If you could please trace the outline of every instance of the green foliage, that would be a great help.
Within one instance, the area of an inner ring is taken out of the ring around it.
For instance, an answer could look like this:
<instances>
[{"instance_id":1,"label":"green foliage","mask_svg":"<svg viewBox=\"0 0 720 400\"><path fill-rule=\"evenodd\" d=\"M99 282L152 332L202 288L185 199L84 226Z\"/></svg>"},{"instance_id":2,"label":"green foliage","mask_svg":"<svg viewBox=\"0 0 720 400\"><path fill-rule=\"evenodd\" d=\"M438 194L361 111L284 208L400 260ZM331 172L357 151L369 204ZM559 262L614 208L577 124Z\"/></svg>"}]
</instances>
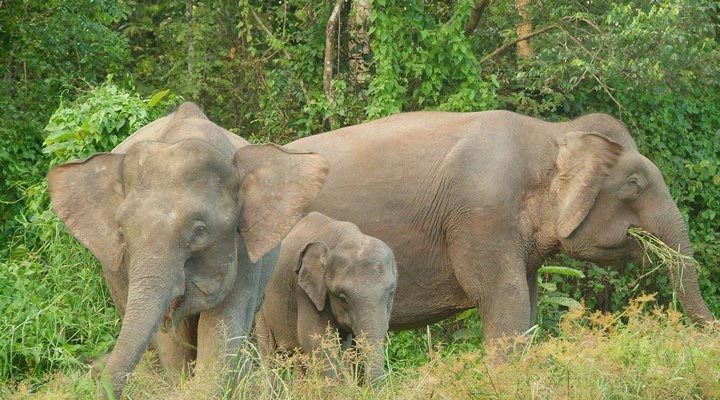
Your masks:
<instances>
[{"instance_id":1,"label":"green foliage","mask_svg":"<svg viewBox=\"0 0 720 400\"><path fill-rule=\"evenodd\" d=\"M369 86L370 101L365 110L368 119L373 119L402 111L429 109L452 111L465 111L491 109L497 105L495 91L498 84L496 77L490 74L485 80L478 64L478 55L473 49L472 40L462 32L473 6L473 1L464 0L458 3L449 21L439 20L425 9L430 6L423 2L410 0L398 2L377 1L373 13L371 33L373 49L377 62L374 74Z\"/></svg>"},{"instance_id":2,"label":"green foliage","mask_svg":"<svg viewBox=\"0 0 720 400\"><path fill-rule=\"evenodd\" d=\"M0 261L0 325L7 328L0 332L0 382L28 377L41 378L47 371L83 369L87 362L109 350L119 329L119 319L107 293L100 268L95 258L67 232L63 224L50 209L46 183L42 181L25 189L25 212L17 217L21 227L10 243L7 260ZM166 113L166 105L176 99L166 91L157 93L148 100L120 88L110 80L68 104L62 104L52 115L45 129L48 134L43 151L50 155L50 165L86 157L93 153L112 150L114 146L140 127Z\"/></svg>"},{"instance_id":3,"label":"green foliage","mask_svg":"<svg viewBox=\"0 0 720 400\"><path fill-rule=\"evenodd\" d=\"M31 223L26 221L24 226L28 237L15 238L9 260L0 262L0 324L4 327L0 332L0 382L6 382L11 379L19 380L29 377L41 378L49 371L83 369L85 363L109 350L119 329L119 319L109 300L100 269L94 257L71 237L56 217L40 219ZM37 247L35 241L39 238L45 241L45 245Z\"/></svg>"},{"instance_id":4,"label":"green foliage","mask_svg":"<svg viewBox=\"0 0 720 400\"><path fill-rule=\"evenodd\" d=\"M123 32L130 40L138 65L135 71L140 90L152 91L167 87L173 92L202 105L210 118L217 123L246 137L254 137L258 141L288 142L298 130L303 130L303 134L322 132L322 123L320 119L310 121L302 112L311 99L318 100L323 97L321 85L324 26L315 20L326 18L330 13L325 4L298 0L279 2L221 0L210 2L178 1L165 1L158 3L131 1L131 17Z\"/></svg>"},{"instance_id":5,"label":"green foliage","mask_svg":"<svg viewBox=\"0 0 720 400\"><path fill-rule=\"evenodd\" d=\"M43 152L51 155L50 166L74 159L85 158L98 152L109 151L136 130L165 114L167 101L174 102L175 96L168 96L169 90L164 90L156 93L149 100L143 100L140 96L121 89L113 83L111 76L107 82L77 100L68 107L61 103L58 109L54 112L44 130L48 133L44 143Z\"/></svg>"},{"instance_id":6,"label":"green foliage","mask_svg":"<svg viewBox=\"0 0 720 400\"><path fill-rule=\"evenodd\" d=\"M5 1L0 7L0 63L4 71L0 80L0 168L2 175L0 187L0 254L4 253L8 237L15 227L14 216L23 210L22 192L41 179L47 170L47 159L42 152L42 129L51 113L56 109L61 97L71 100L88 85L99 83L109 72L124 76L124 66L129 56L127 41L112 28L127 16L127 10L122 2L108 0L89 2L82 0L50 0L46 1Z\"/></svg>"}]
</instances>

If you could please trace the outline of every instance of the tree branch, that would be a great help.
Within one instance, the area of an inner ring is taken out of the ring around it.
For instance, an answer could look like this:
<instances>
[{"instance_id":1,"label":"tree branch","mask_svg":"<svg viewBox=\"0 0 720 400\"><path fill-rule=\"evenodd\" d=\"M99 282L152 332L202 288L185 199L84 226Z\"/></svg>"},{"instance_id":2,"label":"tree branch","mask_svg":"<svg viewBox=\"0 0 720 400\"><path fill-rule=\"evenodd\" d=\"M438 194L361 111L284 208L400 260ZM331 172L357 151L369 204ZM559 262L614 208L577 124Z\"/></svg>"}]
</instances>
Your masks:
<instances>
[{"instance_id":1,"label":"tree branch","mask_svg":"<svg viewBox=\"0 0 720 400\"><path fill-rule=\"evenodd\" d=\"M464 30L465 35L469 36L474 32L478 25L483 14L490 4L491 4L492 0L480 0L474 4L472 13L468 21L465 25Z\"/></svg>"},{"instance_id":2,"label":"tree branch","mask_svg":"<svg viewBox=\"0 0 720 400\"><path fill-rule=\"evenodd\" d=\"M526 40L550 30L556 28L560 28L560 26L556 24L553 24L537 30L529 34L521 36L505 43L486 56L482 58L479 62L481 64L500 55L504 53L517 43Z\"/></svg>"},{"instance_id":3,"label":"tree branch","mask_svg":"<svg viewBox=\"0 0 720 400\"><path fill-rule=\"evenodd\" d=\"M273 41L280 42L274 35L272 31L266 26L258 15L255 10L251 10L253 17L256 21L260 27ZM307 102L308 100L308 93L304 83L302 77L298 76L298 80L302 91ZM283 45L282 50L286 57L291 60L293 57Z\"/></svg>"}]
</instances>

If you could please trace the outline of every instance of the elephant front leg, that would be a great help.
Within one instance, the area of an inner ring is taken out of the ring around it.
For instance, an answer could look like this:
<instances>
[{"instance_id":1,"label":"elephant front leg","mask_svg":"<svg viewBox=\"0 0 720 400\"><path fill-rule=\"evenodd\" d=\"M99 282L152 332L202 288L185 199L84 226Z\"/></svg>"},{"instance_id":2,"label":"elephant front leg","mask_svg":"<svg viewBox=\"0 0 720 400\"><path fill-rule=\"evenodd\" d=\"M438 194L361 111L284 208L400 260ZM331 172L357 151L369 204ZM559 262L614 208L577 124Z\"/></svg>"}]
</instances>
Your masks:
<instances>
[{"instance_id":1,"label":"elephant front leg","mask_svg":"<svg viewBox=\"0 0 720 400\"><path fill-rule=\"evenodd\" d=\"M499 234L493 239L492 246L487 245L488 239L477 236L475 229L482 221L472 221L461 231L457 239L449 245L450 262L458 282L468 298L478 305L478 310L483 322L483 331L486 342L521 334L530 328L533 311L531 305L531 289L534 293L535 287L530 287L526 263L523 257L512 250L518 247L511 235L504 236Z\"/></svg>"},{"instance_id":2,"label":"elephant front leg","mask_svg":"<svg viewBox=\"0 0 720 400\"><path fill-rule=\"evenodd\" d=\"M324 376L330 378L337 378L341 372L342 367L341 347L335 347L333 342L327 336L329 326L335 331L339 328L326 312L319 312L316 307L312 302L304 293L298 290L297 301L298 318L296 327L297 333L297 341L304 353L314 357L315 361L313 364L319 366L319 372Z\"/></svg>"},{"instance_id":3,"label":"elephant front leg","mask_svg":"<svg viewBox=\"0 0 720 400\"><path fill-rule=\"evenodd\" d=\"M216 308L201 313L198 328L198 351L197 360L198 368L222 368L232 372L233 376L240 377L249 371L250 362L249 358L255 358L257 352L250 347L243 347L248 345L252 332L255 315L261 306L265 288L272 274L279 248L276 248L254 264L250 264L245 254L240 260L240 267L235 285L226 298Z\"/></svg>"},{"instance_id":4,"label":"elephant front leg","mask_svg":"<svg viewBox=\"0 0 720 400\"><path fill-rule=\"evenodd\" d=\"M489 343L497 339L502 339L522 334L530 328L531 322L532 309L527 278L523 271L514 271L514 267L500 272L493 284L483 292L479 300L479 310L483 323L483 332L485 336L485 341Z\"/></svg>"}]
</instances>

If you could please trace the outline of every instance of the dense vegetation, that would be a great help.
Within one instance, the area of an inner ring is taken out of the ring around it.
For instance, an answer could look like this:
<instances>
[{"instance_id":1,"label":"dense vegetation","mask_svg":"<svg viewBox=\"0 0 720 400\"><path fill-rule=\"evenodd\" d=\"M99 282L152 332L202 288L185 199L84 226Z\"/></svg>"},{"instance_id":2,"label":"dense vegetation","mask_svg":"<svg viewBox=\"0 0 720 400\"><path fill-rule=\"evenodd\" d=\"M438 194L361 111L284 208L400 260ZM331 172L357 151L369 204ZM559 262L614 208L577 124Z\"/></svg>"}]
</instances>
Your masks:
<instances>
[{"instance_id":1,"label":"dense vegetation","mask_svg":"<svg viewBox=\"0 0 720 400\"><path fill-rule=\"evenodd\" d=\"M50 165L110 149L137 128L167 112L183 98L200 103L212 120L255 142L272 141L278 143L402 111L426 109L463 111L504 108L552 120L564 120L589 112L609 112L627 123L642 152L659 166L686 220L701 265L701 290L713 313L720 316L720 4L717 0L599 1L522 0L282 1L221 0L217 1L53 0L0 0L0 63L4 68L0 87L0 279L0 382L41 378L50 371L84 371L86 361L110 348L120 325L92 256L70 237L49 208L44 177ZM582 299L590 309L617 312L642 292L656 292L659 304L675 304L666 273L650 273L632 265L607 268L563 258L556 261L578 271L549 268L543 276L539 335L562 334L558 322L565 311ZM397 369L415 367L428 361L427 342L444 342L444 355L478 348L481 329L474 310L427 329L393 334L388 358ZM328 38L328 22L335 14L337 27Z\"/></svg>"}]
</instances>

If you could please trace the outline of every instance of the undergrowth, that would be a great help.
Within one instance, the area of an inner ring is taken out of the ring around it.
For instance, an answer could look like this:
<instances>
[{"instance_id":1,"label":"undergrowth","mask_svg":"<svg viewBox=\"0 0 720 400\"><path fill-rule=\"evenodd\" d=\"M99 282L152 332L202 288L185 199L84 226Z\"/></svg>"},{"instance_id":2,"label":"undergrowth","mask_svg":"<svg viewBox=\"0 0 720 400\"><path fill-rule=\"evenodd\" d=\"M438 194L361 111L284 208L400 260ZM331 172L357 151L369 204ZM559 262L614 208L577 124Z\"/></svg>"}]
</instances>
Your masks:
<instances>
[{"instance_id":1,"label":"undergrowth","mask_svg":"<svg viewBox=\"0 0 720 400\"><path fill-rule=\"evenodd\" d=\"M632 300L627 308L617 313L592 312L582 305L563 316L558 336L545 339L521 341L510 354L503 345L493 346L485 356L478 351L448 354L442 347L435 347L428 362L418 368L390 369L383 385L377 388L358 385L353 370L339 371L337 380L323 377L321 361L301 355L279 356L270 363L262 363L252 347L244 350L256 365L235 388L222 382L227 375L214 370L197 371L195 378L171 378L161 373L155 356L149 352L136 370L126 390L127 398L136 400L161 398L186 399L226 398L231 399L498 399L528 398L561 399L607 399L650 398L665 399L720 398L720 325L701 327L684 324L680 312L656 306L654 295L645 295ZM14 400L94 398L95 386L88 371L74 371L49 376L47 383L40 386L22 383L0 393Z\"/></svg>"}]
</instances>

